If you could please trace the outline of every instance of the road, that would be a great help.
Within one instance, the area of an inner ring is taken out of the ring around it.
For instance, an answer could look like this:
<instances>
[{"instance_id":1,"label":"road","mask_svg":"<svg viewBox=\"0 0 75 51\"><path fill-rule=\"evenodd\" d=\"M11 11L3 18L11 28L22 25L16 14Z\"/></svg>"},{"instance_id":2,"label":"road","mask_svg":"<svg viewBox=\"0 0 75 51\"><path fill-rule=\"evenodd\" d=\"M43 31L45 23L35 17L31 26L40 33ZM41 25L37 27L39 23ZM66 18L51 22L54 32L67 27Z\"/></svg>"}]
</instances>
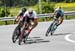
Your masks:
<instances>
[{"instance_id":1,"label":"road","mask_svg":"<svg viewBox=\"0 0 75 51\"><path fill-rule=\"evenodd\" d=\"M45 37L46 30L47 30L52 21L46 22L39 22L37 27L33 30L29 36L29 37L25 44L23 42L22 45L18 45L18 40L16 43L12 43L11 36L12 38L12 34L14 30L17 25L6 25L0 26L0 51L75 51L75 20L64 20L64 21L58 28L55 32L53 36L51 36Z\"/></svg>"}]
</instances>

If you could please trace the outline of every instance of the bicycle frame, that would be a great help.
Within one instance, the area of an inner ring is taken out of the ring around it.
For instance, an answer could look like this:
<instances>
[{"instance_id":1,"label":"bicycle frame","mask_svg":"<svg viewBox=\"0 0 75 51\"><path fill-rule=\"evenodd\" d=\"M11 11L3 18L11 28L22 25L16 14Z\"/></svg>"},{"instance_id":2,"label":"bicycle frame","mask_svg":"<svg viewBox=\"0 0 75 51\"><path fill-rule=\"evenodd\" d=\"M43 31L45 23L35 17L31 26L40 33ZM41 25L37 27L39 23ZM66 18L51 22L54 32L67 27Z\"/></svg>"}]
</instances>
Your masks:
<instances>
[{"instance_id":1,"label":"bicycle frame","mask_svg":"<svg viewBox=\"0 0 75 51\"><path fill-rule=\"evenodd\" d=\"M55 18L49 27L46 33L46 37L51 31L51 35L54 33L58 26L57 27L58 22L57 18L56 20Z\"/></svg>"},{"instance_id":2,"label":"bicycle frame","mask_svg":"<svg viewBox=\"0 0 75 51\"><path fill-rule=\"evenodd\" d=\"M22 42L26 43L24 42L26 41L28 37L28 33L25 32L32 28L33 24L32 26L29 22L26 27L27 28L22 29L21 33L19 37L19 44L20 46L23 39L24 41ZM25 22L24 26L26 24Z\"/></svg>"},{"instance_id":3,"label":"bicycle frame","mask_svg":"<svg viewBox=\"0 0 75 51\"><path fill-rule=\"evenodd\" d=\"M57 27L58 21L59 20L55 19L52 24L51 28L51 32L54 33L58 26Z\"/></svg>"}]
</instances>

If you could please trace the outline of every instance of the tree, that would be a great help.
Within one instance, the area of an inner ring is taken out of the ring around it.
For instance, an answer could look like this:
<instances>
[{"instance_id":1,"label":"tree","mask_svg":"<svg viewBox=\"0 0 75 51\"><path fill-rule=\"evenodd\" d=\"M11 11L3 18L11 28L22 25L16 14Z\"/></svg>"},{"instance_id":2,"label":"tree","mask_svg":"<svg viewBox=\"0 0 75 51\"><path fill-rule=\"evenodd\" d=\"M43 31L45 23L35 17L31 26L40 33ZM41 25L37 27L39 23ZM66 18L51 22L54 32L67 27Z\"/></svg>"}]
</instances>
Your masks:
<instances>
[{"instance_id":1,"label":"tree","mask_svg":"<svg viewBox=\"0 0 75 51\"><path fill-rule=\"evenodd\" d=\"M54 11L54 5L50 4L52 3L47 3L43 2L42 5L42 13L49 13Z\"/></svg>"},{"instance_id":2,"label":"tree","mask_svg":"<svg viewBox=\"0 0 75 51\"><path fill-rule=\"evenodd\" d=\"M6 9L6 13L4 8L0 8L0 17L4 17L9 15L10 13L8 9Z\"/></svg>"}]
</instances>

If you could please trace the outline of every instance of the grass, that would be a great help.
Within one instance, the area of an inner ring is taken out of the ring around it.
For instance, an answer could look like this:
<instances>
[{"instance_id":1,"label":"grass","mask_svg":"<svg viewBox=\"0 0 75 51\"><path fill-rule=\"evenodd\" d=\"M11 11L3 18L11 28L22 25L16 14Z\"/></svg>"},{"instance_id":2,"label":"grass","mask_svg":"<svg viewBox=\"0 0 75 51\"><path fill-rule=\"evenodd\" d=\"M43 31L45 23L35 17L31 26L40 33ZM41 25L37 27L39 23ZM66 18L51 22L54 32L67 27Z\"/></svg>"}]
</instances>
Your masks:
<instances>
[{"instance_id":1,"label":"grass","mask_svg":"<svg viewBox=\"0 0 75 51\"><path fill-rule=\"evenodd\" d=\"M75 3L56 3L55 6L55 8L59 6L61 6L64 11L75 11Z\"/></svg>"},{"instance_id":2,"label":"grass","mask_svg":"<svg viewBox=\"0 0 75 51\"><path fill-rule=\"evenodd\" d=\"M19 7L11 7L10 10L10 15L12 16L16 16L21 8Z\"/></svg>"},{"instance_id":3,"label":"grass","mask_svg":"<svg viewBox=\"0 0 75 51\"><path fill-rule=\"evenodd\" d=\"M0 21L0 25L7 25L12 24L14 23L12 22L14 21L10 20L6 22L8 23L6 24L5 21Z\"/></svg>"},{"instance_id":4,"label":"grass","mask_svg":"<svg viewBox=\"0 0 75 51\"><path fill-rule=\"evenodd\" d=\"M56 2L55 7L59 6L64 7L75 7L75 3L57 3Z\"/></svg>"}]
</instances>

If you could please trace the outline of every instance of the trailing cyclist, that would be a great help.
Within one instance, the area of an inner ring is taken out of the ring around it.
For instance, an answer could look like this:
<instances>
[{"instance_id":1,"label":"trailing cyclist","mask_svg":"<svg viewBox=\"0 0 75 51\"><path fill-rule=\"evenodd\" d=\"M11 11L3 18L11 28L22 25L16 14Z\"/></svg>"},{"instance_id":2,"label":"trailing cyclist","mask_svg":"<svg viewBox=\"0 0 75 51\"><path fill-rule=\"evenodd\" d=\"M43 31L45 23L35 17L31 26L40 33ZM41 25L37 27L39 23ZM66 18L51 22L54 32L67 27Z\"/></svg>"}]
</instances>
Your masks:
<instances>
[{"instance_id":1,"label":"trailing cyclist","mask_svg":"<svg viewBox=\"0 0 75 51\"><path fill-rule=\"evenodd\" d=\"M63 21L64 17L63 19L64 15L64 12L60 6L54 11L53 17L57 17L56 18L58 21L58 25L60 25Z\"/></svg>"},{"instance_id":2,"label":"trailing cyclist","mask_svg":"<svg viewBox=\"0 0 75 51\"><path fill-rule=\"evenodd\" d=\"M46 36L48 36L49 32L52 36L54 32L57 28L63 21L64 17L63 19L64 15L64 11L61 9L60 5L58 8L57 6L57 10L56 8L52 17L54 18L54 19L53 23L50 25L49 29L50 30L46 32ZM53 25L53 24L56 20L57 21L56 28L53 30L51 30L51 28ZM51 32L50 33L50 31L51 31Z\"/></svg>"}]
</instances>

